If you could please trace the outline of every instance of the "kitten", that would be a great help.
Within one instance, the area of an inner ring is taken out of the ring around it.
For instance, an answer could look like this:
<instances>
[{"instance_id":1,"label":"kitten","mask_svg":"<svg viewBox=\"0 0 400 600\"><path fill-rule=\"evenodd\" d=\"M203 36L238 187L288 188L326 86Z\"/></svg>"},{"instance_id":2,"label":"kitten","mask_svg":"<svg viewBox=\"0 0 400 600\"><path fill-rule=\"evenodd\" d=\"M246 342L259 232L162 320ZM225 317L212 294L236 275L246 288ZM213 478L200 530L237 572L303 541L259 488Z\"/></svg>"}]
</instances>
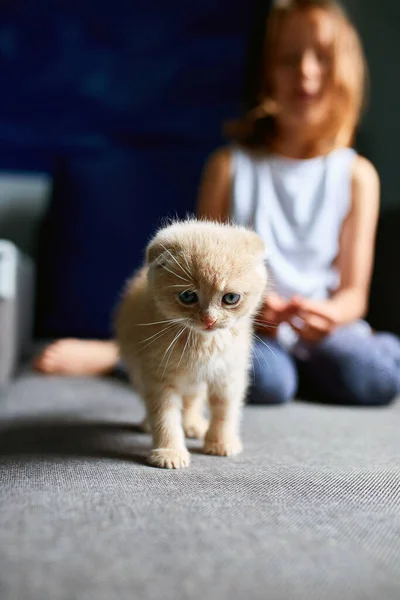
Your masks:
<instances>
[{"instance_id":1,"label":"kitten","mask_svg":"<svg viewBox=\"0 0 400 600\"><path fill-rule=\"evenodd\" d=\"M202 221L191 220L172 224L159 231L147 247L147 264L129 283L118 310L116 325L119 348L133 384L145 400L148 420L153 436L153 449L148 459L152 465L167 468L188 467L190 459L183 436L204 438L204 453L224 456L238 454L242 449L239 433L240 412L247 388L252 336L252 320L264 296L267 278L264 262L265 248L262 240L256 233L241 227ZM210 411L210 425L203 417L203 407L208 397Z\"/></svg>"}]
</instances>

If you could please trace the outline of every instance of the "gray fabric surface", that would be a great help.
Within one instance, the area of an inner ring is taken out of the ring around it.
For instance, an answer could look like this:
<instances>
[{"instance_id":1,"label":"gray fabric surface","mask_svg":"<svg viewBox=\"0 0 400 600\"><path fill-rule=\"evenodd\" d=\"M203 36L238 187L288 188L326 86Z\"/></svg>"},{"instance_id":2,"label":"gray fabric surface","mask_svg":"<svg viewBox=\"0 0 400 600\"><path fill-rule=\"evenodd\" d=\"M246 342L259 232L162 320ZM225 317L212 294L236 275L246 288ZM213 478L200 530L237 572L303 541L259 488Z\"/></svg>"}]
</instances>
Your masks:
<instances>
[{"instance_id":1,"label":"gray fabric surface","mask_svg":"<svg viewBox=\"0 0 400 600\"><path fill-rule=\"evenodd\" d=\"M277 408L247 407L243 425L245 451L239 458L208 457L195 452L189 470L167 472L148 467L144 462L151 441L148 436L135 432L133 425L143 414L141 405L125 384L115 380L44 378L27 373L0 394L0 600L198 600L265 600L361 599L397 600L400 596L400 405L378 409L354 409L297 403ZM197 450L198 442L189 445Z\"/></svg>"}]
</instances>

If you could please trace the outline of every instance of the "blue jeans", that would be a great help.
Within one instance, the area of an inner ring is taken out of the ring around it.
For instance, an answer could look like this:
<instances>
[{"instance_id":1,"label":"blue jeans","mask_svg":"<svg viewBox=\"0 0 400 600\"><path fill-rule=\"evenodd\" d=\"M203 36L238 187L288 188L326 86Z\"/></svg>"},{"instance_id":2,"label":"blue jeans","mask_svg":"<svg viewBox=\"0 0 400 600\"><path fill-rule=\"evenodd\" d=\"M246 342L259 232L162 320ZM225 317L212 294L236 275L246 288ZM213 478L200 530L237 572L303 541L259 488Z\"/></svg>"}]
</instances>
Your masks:
<instances>
[{"instance_id":1,"label":"blue jeans","mask_svg":"<svg viewBox=\"0 0 400 600\"><path fill-rule=\"evenodd\" d=\"M273 338L262 338L268 346L256 341L253 351L253 375L248 397L249 404L278 404L286 402L294 398L298 391L299 383L306 394L334 403L369 406L389 404L400 392L400 337L387 333L361 333L359 329L352 324L338 329L320 343L312 345L303 343L303 356L297 352L295 357L286 350Z\"/></svg>"}]
</instances>

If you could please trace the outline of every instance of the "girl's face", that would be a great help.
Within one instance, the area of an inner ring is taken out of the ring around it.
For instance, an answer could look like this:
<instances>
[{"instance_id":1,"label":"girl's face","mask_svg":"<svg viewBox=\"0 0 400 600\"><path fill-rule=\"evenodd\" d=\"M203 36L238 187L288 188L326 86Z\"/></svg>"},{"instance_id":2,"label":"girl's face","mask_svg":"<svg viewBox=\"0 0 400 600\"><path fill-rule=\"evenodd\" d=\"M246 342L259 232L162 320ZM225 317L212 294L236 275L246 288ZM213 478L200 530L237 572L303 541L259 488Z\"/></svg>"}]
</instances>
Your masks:
<instances>
[{"instance_id":1,"label":"girl's face","mask_svg":"<svg viewBox=\"0 0 400 600\"><path fill-rule=\"evenodd\" d=\"M332 73L333 47L335 31L335 23L333 17L323 10L317 8L303 11L298 11L288 15L282 26L277 44L275 60L272 69L272 95L278 106L277 123L279 128L294 132L300 128L315 128L325 123L330 112L330 96L329 91Z\"/></svg>"}]
</instances>

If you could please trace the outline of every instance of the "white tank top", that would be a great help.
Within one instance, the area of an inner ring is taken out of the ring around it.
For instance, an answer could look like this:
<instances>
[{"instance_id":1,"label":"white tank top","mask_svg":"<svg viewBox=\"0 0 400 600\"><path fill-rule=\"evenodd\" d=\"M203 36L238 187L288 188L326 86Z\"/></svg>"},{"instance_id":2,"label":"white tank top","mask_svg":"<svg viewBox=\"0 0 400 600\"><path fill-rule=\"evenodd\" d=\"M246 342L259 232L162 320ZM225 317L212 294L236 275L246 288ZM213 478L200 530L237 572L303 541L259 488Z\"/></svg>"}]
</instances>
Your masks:
<instances>
[{"instance_id":1,"label":"white tank top","mask_svg":"<svg viewBox=\"0 0 400 600\"><path fill-rule=\"evenodd\" d=\"M260 157L235 147L232 151L232 185L231 216L236 223L253 228L265 241L272 289L285 298L298 294L306 298L323 299L329 297L339 284L339 273L334 265L338 254L341 228L351 204L351 190L352 168L356 153L353 149L347 148L338 149L325 156L302 160L289 159L275 155Z\"/></svg>"}]
</instances>

